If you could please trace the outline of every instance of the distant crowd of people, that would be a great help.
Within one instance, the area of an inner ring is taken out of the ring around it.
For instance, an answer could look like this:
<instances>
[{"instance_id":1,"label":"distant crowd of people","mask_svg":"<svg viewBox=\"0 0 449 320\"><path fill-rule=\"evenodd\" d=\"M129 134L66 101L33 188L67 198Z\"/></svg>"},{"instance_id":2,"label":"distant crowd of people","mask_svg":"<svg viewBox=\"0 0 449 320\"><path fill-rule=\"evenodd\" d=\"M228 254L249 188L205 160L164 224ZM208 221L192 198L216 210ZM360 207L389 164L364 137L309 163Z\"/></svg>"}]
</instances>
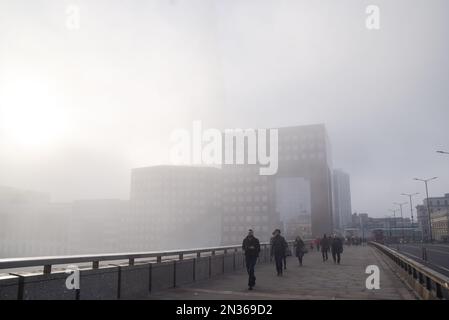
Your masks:
<instances>
[{"instance_id":1,"label":"distant crowd of people","mask_svg":"<svg viewBox=\"0 0 449 320\"><path fill-rule=\"evenodd\" d=\"M345 240L346 245L350 246L353 245L357 245L355 246L362 245L366 242L366 240L360 237L347 237Z\"/></svg>"},{"instance_id":2,"label":"distant crowd of people","mask_svg":"<svg viewBox=\"0 0 449 320\"><path fill-rule=\"evenodd\" d=\"M330 250L334 263L335 264L340 264L344 241L348 245L357 243L350 239L350 244L349 244L347 239L343 239L335 234L329 238L325 233L322 238L318 238L310 242L310 249L312 252L316 246L317 252L321 252L323 262L328 261L328 253ZM255 268L260 251L260 241L255 237L252 229L248 230L248 234L243 241L242 247L244 251L246 266L249 278L248 279L248 289L252 290L256 283ZM287 268L286 259L287 255L290 254L289 250L289 246L286 240L281 234L280 228L273 231L270 243L270 262L274 259L277 275L278 276L283 276L283 271ZM303 266L303 260L304 254L308 252L306 244L300 236L297 236L293 244L295 255L298 260L299 266Z\"/></svg>"}]
</instances>

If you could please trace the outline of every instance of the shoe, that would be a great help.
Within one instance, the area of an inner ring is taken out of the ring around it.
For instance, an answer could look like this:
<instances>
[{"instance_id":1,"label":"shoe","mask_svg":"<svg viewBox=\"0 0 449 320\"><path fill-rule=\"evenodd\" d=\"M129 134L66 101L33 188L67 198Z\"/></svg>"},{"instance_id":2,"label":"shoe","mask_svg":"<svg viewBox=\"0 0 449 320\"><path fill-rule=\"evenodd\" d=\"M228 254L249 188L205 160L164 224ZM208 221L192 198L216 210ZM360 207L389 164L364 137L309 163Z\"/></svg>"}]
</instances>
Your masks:
<instances>
[{"instance_id":1,"label":"shoe","mask_svg":"<svg viewBox=\"0 0 449 320\"><path fill-rule=\"evenodd\" d=\"M254 289L250 286L249 285L248 290L252 290Z\"/></svg>"}]
</instances>

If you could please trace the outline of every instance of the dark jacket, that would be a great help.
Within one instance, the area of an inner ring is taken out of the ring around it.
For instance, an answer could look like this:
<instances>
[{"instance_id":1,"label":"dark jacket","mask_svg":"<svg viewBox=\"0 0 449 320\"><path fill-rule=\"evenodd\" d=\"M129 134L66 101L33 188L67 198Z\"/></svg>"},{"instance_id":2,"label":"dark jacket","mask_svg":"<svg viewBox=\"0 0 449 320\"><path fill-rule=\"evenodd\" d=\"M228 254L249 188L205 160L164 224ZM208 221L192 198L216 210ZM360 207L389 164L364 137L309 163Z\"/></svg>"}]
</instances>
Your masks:
<instances>
[{"instance_id":1,"label":"dark jacket","mask_svg":"<svg viewBox=\"0 0 449 320\"><path fill-rule=\"evenodd\" d=\"M285 256L287 251L288 245L285 239L285 238L280 235L276 235L278 236L273 237L271 243L271 256L275 255L276 256Z\"/></svg>"},{"instance_id":2,"label":"dark jacket","mask_svg":"<svg viewBox=\"0 0 449 320\"><path fill-rule=\"evenodd\" d=\"M331 250L332 252L341 253L343 252L343 243L341 239L337 237L332 239L331 248Z\"/></svg>"},{"instance_id":3,"label":"dark jacket","mask_svg":"<svg viewBox=\"0 0 449 320\"><path fill-rule=\"evenodd\" d=\"M320 240L321 250L323 252L328 251L330 246L330 238L324 238L324 237Z\"/></svg>"},{"instance_id":4,"label":"dark jacket","mask_svg":"<svg viewBox=\"0 0 449 320\"><path fill-rule=\"evenodd\" d=\"M305 251L306 251L305 247L305 243L301 239L299 240L295 240L294 245L296 250L296 257L304 255Z\"/></svg>"},{"instance_id":5,"label":"dark jacket","mask_svg":"<svg viewBox=\"0 0 449 320\"><path fill-rule=\"evenodd\" d=\"M248 236L243 240L242 247L243 251L244 249L245 255L246 256L257 257L259 256L260 248L260 243L258 239L253 236L252 237Z\"/></svg>"}]
</instances>

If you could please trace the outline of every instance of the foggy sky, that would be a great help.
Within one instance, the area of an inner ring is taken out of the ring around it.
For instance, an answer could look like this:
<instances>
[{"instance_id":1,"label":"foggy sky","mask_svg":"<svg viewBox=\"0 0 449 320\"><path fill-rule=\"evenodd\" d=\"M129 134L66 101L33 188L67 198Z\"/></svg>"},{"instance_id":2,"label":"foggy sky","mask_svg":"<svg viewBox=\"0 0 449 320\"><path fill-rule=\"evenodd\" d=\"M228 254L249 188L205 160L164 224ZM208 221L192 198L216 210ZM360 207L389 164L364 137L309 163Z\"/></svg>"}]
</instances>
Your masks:
<instances>
[{"instance_id":1,"label":"foggy sky","mask_svg":"<svg viewBox=\"0 0 449 320\"><path fill-rule=\"evenodd\" d=\"M413 181L413 177L440 177L429 184L431 197L449 193L449 157L434 152L440 149L449 150L449 29L447 1L372 1L201 0L151 0L129 1L108 0L48 1L0 0L0 185L50 192L55 202L89 198L129 198L130 168L141 166L169 163L170 132L179 128L191 129L193 120L202 120L204 128L261 128L318 123L325 123L331 140L334 167L343 169L351 175L352 203L353 211L366 212L374 216L385 216L394 202L408 201L401 193L421 192L414 202L421 201L425 192L423 184ZM371 4L380 6L380 30L367 30L365 7ZM80 9L80 30L66 29L66 7L76 3Z\"/></svg>"}]
</instances>

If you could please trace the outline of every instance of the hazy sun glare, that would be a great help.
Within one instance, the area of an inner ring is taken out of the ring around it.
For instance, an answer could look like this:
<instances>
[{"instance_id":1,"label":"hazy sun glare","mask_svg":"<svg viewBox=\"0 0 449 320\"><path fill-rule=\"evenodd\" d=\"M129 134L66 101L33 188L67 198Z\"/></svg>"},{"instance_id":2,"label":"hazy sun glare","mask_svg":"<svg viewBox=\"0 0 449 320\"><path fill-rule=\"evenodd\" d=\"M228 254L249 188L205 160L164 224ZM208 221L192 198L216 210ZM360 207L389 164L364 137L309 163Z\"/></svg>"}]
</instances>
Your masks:
<instances>
[{"instance_id":1,"label":"hazy sun glare","mask_svg":"<svg viewBox=\"0 0 449 320\"><path fill-rule=\"evenodd\" d=\"M68 120L57 87L49 81L45 77L25 74L15 74L13 75L5 76L0 83L0 131L4 141L10 144L27 148L31 148L49 146L55 143L62 138L67 131Z\"/></svg>"}]
</instances>

